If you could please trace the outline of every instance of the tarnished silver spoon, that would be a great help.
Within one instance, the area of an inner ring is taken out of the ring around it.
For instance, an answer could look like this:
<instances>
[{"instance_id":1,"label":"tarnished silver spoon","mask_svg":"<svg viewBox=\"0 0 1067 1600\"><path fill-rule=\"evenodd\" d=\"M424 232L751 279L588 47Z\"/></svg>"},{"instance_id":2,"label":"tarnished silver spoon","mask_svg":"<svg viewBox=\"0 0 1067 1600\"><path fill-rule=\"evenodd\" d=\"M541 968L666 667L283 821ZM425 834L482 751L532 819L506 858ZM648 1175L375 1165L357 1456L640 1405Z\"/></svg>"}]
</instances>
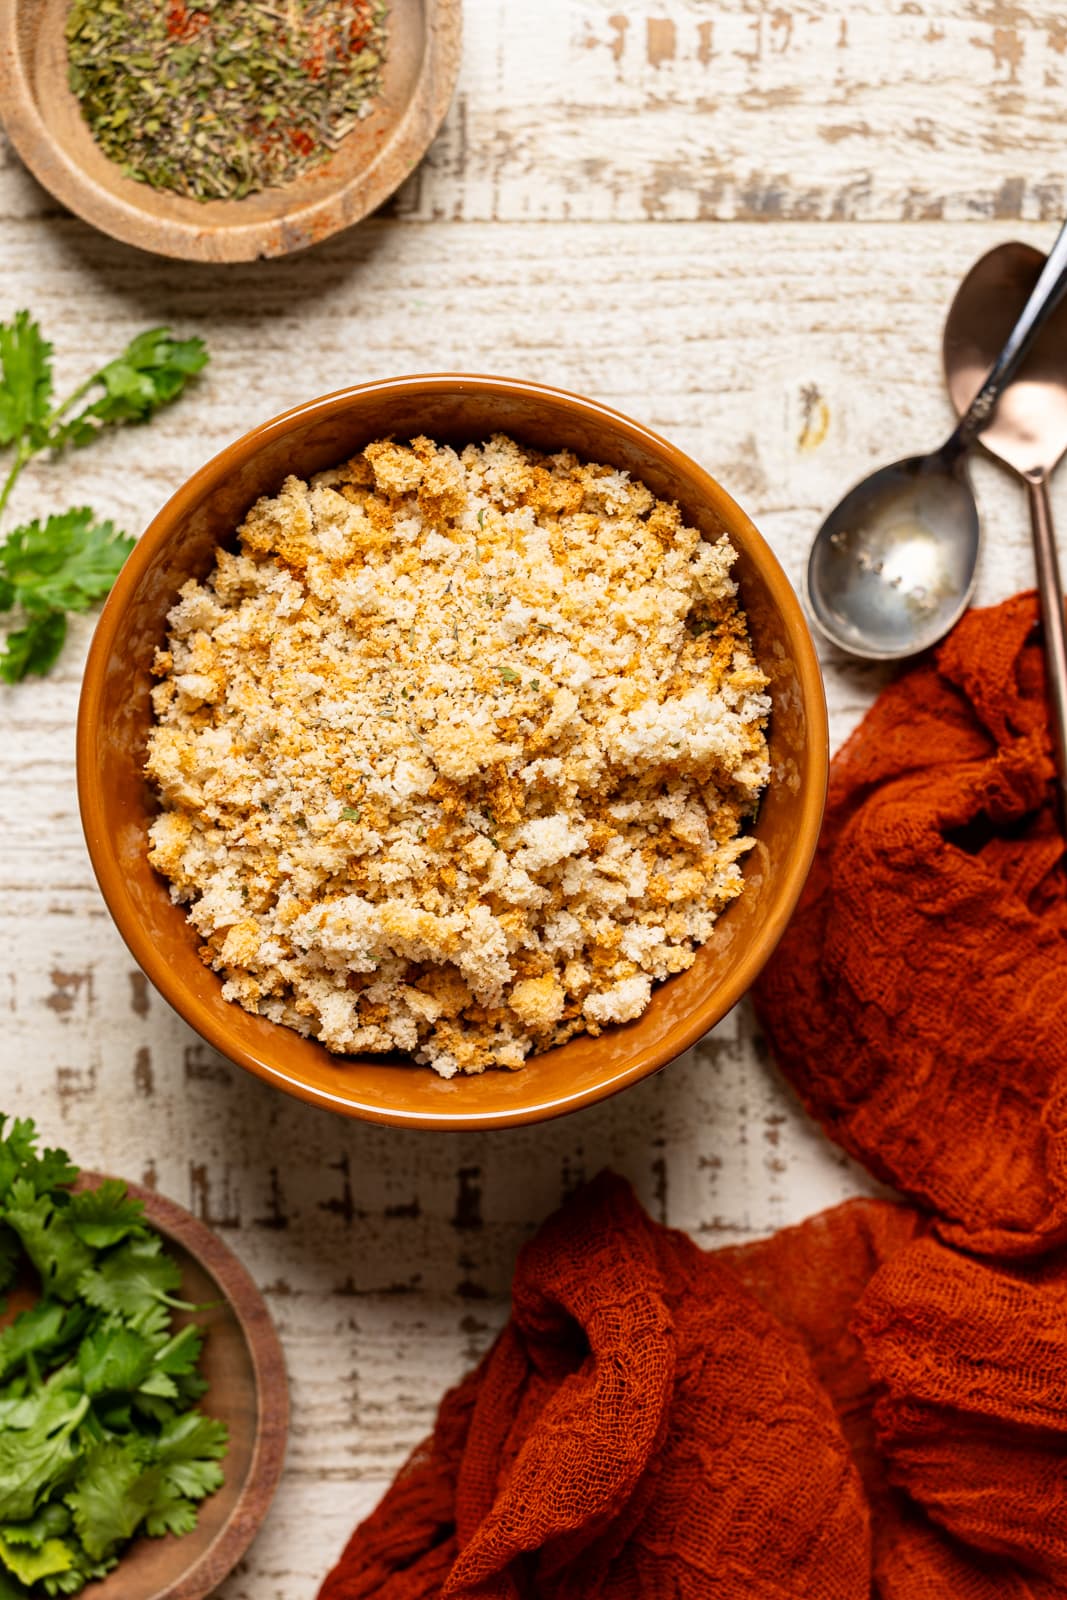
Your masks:
<instances>
[{"instance_id":1,"label":"tarnished silver spoon","mask_svg":"<svg viewBox=\"0 0 1067 1600\"><path fill-rule=\"evenodd\" d=\"M947 632L964 611L974 587L979 547L979 518L966 467L966 452L989 423L1001 394L1025 357L1035 335L1067 290L1067 229L1065 225L1003 348L955 431L938 452L904 459L880 470L856 485L822 524L809 556L807 583L809 610L818 627L835 643L853 654L880 660L900 659L929 647Z\"/></svg>"},{"instance_id":2,"label":"tarnished silver spoon","mask_svg":"<svg viewBox=\"0 0 1067 1600\"><path fill-rule=\"evenodd\" d=\"M1062 586L1049 499L1048 479L1067 448L1067 301L1047 319L1010 386L1004 389L991 420L981 432L981 446L1023 478L1028 489L1063 815L1067 821L1067 633ZM994 249L979 260L962 283L949 313L944 334L944 363L949 392L958 414L966 415L1003 340L1042 275L1046 260L1036 248L1011 242Z\"/></svg>"}]
</instances>

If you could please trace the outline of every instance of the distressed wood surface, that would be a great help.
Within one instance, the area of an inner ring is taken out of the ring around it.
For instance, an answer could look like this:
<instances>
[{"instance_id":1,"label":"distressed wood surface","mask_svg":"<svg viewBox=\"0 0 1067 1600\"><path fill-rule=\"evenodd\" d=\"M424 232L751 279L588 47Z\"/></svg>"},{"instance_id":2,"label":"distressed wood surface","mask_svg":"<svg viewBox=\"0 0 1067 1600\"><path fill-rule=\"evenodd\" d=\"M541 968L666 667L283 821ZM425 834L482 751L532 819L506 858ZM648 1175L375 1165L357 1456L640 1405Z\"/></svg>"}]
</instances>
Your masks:
<instances>
[{"instance_id":1,"label":"distressed wood surface","mask_svg":"<svg viewBox=\"0 0 1067 1600\"><path fill-rule=\"evenodd\" d=\"M24 516L84 501L136 532L192 469L249 425L301 399L357 379L445 367L519 374L580 390L629 411L676 440L716 473L754 514L795 580L820 514L870 464L935 443L950 424L939 376L940 323L959 277L983 250L1015 236L1047 247L1063 197L1060 133L1067 32L1055 9L984 0L915 4L665 0L649 9L571 0L526 7L468 0L462 87L439 143L387 212L305 257L226 271L165 263L116 245L67 216L0 151L0 316L29 304L56 344L59 389L71 385L142 326L164 320L207 337L215 359L196 393L152 424L25 475L13 510ZM3 1105L34 1116L82 1162L155 1185L220 1230L266 1292L287 1351L295 1409L287 1471L272 1516L221 1600L309 1600L348 1532L430 1424L439 1394L482 1350L503 1318L515 1251L571 1184L608 1163L630 1176L651 1211L710 1246L763 1233L870 1186L806 1121L766 1060L746 1004L665 1073L606 1104L536 1129L432 1136L348 1124L273 1093L213 1055L163 1004L132 965L93 886L75 809L72 726L91 619L82 619L52 677L0 693L0 990ZM1024 495L990 463L975 472L987 535L979 599L992 601L1032 582ZM825 656L834 743L848 732L885 678L880 670Z\"/></svg>"},{"instance_id":2,"label":"distressed wood surface","mask_svg":"<svg viewBox=\"0 0 1067 1600\"><path fill-rule=\"evenodd\" d=\"M695 0L467 0L461 81L442 135L394 205L409 220L695 220L1044 218L1060 215L1065 189L1061 138L1067 66L1067 14L1055 0ZM0 176L0 209L38 215L41 197L21 187L9 172Z\"/></svg>"}]
</instances>

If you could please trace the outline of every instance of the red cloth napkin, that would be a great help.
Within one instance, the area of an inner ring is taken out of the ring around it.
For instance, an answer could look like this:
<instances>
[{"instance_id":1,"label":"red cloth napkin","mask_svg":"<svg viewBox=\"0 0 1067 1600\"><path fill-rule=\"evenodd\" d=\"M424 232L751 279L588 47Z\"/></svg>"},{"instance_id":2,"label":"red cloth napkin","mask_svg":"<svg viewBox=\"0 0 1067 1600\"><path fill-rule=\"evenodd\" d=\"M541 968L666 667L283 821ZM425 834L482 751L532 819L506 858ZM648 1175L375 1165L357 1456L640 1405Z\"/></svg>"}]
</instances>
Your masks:
<instances>
[{"instance_id":1,"label":"red cloth napkin","mask_svg":"<svg viewBox=\"0 0 1067 1600\"><path fill-rule=\"evenodd\" d=\"M916 1211L882 1202L855 1201L762 1243L712 1255L646 1217L624 1181L606 1174L568 1201L519 1256L510 1322L480 1366L444 1399L433 1437L417 1451L322 1587L320 1600L608 1600L803 1600L865 1600L873 1592L886 1600L1046 1600L1067 1583L1067 1280L1062 1263L998 1269L958 1253L931 1235Z\"/></svg>"}]
</instances>

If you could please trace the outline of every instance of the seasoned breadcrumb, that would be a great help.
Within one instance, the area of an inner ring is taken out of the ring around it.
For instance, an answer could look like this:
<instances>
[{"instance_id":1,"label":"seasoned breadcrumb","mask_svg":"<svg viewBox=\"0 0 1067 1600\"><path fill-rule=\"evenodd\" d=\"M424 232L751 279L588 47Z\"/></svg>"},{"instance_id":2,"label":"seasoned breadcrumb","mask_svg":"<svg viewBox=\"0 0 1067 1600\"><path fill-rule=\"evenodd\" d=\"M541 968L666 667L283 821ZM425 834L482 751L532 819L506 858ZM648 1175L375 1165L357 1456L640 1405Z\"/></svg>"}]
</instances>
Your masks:
<instances>
[{"instance_id":1,"label":"seasoned breadcrumb","mask_svg":"<svg viewBox=\"0 0 1067 1600\"><path fill-rule=\"evenodd\" d=\"M152 825L150 856L203 939L203 959L225 976L224 995L343 1054L402 1049L445 1075L520 1065L527 1054L641 1014L655 982L688 968L724 906L743 889L738 860L753 842L740 831L768 779L766 679L754 662L730 570L736 555L726 538L707 543L640 482L567 453L543 457L499 436L459 452L426 439L375 442L350 462L256 503L241 529L238 553L221 549L209 578L184 585L158 660L147 768L164 808Z\"/></svg>"}]
</instances>

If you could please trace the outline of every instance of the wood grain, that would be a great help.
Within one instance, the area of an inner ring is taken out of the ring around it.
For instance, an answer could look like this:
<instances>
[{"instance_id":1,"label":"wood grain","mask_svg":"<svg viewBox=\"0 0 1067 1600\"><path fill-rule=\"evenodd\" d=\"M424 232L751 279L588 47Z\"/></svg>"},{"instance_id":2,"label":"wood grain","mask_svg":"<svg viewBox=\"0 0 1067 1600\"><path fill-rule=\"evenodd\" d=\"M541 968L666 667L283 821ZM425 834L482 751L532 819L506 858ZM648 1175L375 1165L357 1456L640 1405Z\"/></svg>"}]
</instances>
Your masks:
<instances>
[{"instance_id":1,"label":"wood grain","mask_svg":"<svg viewBox=\"0 0 1067 1600\"><path fill-rule=\"evenodd\" d=\"M696 455L752 512L796 581L819 516L870 464L936 443L952 420L939 378L940 324L962 272L988 247L1015 236L1048 248L1063 188L1059 127L1067 39L1052 5L864 0L846 7L733 0L633 7L593 0L548 0L534 8L467 0L461 89L441 138L389 212L294 260L220 271L149 261L64 216L10 158L0 169L0 315L31 303L57 344L60 387L70 385L138 328L165 319L208 338L215 359L198 392L144 431L129 430L60 465L42 464L19 488L20 515L84 500L136 532L193 468L250 424L299 400L364 377L451 367L519 374L589 393L644 420ZM608 1163L629 1176L652 1211L708 1245L759 1235L871 1185L810 1126L772 1070L744 1003L685 1058L617 1100L538 1129L431 1137L348 1124L282 1099L212 1056L134 972L92 885L75 811L72 754L79 671L92 620L81 621L54 676L0 695L0 999L3 1102L35 1115L83 1161L155 1183L221 1231L263 1288L284 1341L295 1401L287 1471L269 1520L220 1600L310 1600L349 1531L430 1424L439 1393L481 1352L504 1316L515 1251L571 1185ZM975 476L986 535L979 598L991 602L1033 581L1024 495L1000 470L979 461ZM825 655L834 745L851 729L885 678L884 670Z\"/></svg>"},{"instance_id":2,"label":"wood grain","mask_svg":"<svg viewBox=\"0 0 1067 1600\"><path fill-rule=\"evenodd\" d=\"M1052 219L1064 210L1061 131L1067 68L1067 18L1055 0L1032 5L1015 0L801 0L542 0L536 5L467 0L462 76L441 136L395 202L397 214L411 220L886 220ZM8 169L0 172L0 217L55 209Z\"/></svg>"}]
</instances>

